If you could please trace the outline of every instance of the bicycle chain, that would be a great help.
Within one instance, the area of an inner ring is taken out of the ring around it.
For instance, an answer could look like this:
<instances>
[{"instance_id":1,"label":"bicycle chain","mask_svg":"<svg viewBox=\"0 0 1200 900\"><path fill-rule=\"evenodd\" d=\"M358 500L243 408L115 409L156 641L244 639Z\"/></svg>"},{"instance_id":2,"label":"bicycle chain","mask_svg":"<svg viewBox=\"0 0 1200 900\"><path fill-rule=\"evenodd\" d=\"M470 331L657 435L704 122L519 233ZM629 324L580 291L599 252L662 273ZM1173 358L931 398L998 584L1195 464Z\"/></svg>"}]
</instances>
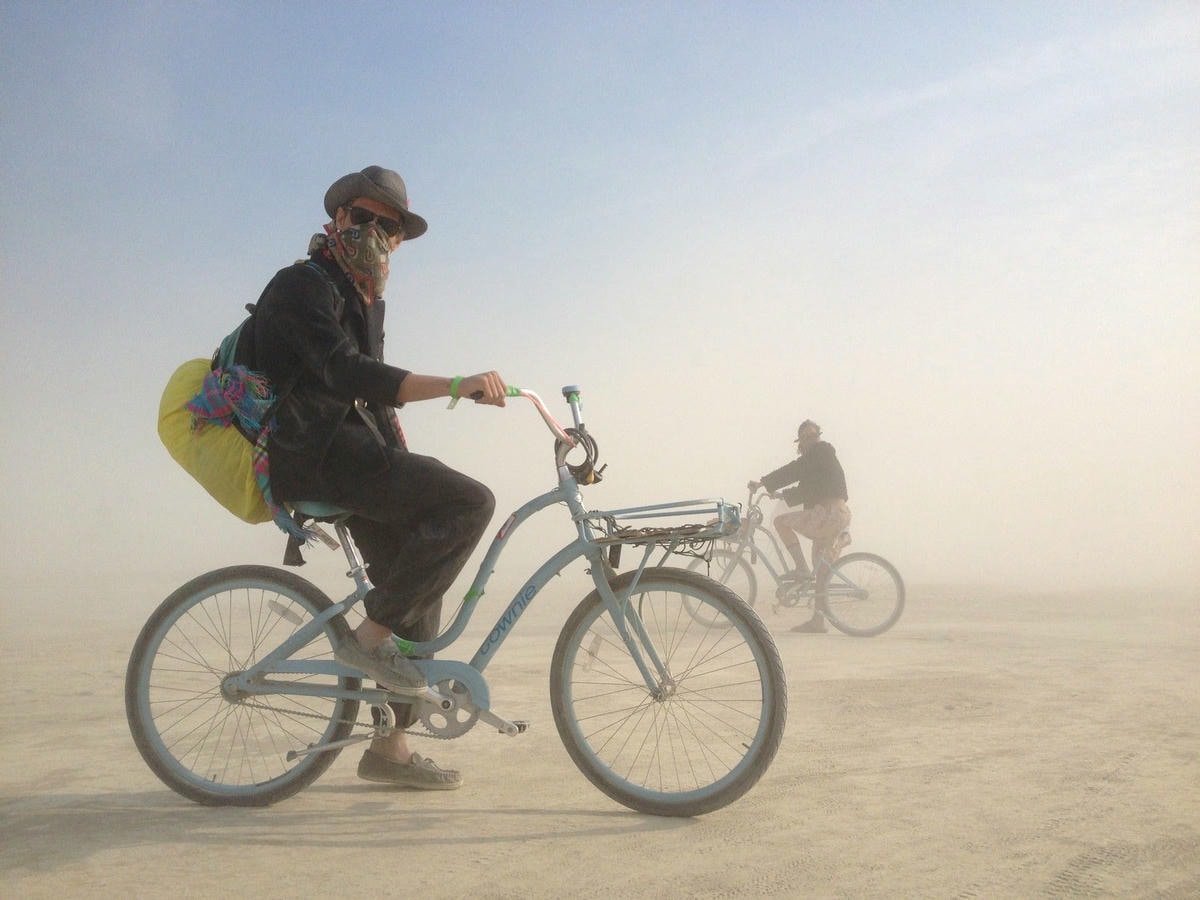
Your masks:
<instances>
[{"instance_id":1,"label":"bicycle chain","mask_svg":"<svg viewBox=\"0 0 1200 900\"><path fill-rule=\"evenodd\" d=\"M316 719L327 722L333 722L339 724L350 724L352 728L375 728L375 726L368 726L358 720L335 720L319 714L289 710L285 713L290 716ZM439 740L451 740L452 738L437 734L423 728L419 730L410 727L408 728L399 728L393 729L408 735L431 738ZM251 701L239 701L239 705L250 708L279 713L284 712L280 709Z\"/></svg>"}]
</instances>

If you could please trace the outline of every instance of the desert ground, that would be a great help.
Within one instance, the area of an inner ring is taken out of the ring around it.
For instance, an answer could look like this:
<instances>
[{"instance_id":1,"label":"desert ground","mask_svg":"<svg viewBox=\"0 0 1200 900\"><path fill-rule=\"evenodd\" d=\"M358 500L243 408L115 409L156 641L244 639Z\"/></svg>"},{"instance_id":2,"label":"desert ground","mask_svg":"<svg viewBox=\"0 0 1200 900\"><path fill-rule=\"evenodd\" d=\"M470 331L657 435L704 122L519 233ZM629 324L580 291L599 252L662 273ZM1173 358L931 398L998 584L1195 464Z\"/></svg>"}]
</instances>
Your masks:
<instances>
[{"instance_id":1,"label":"desert ground","mask_svg":"<svg viewBox=\"0 0 1200 900\"><path fill-rule=\"evenodd\" d=\"M270 897L317 896L643 897L890 896L937 897L1200 897L1200 620L1197 590L1042 594L985 588L910 586L906 614L891 632L873 639L791 634L789 616L762 609L787 668L790 698L786 735L772 767L751 792L730 807L696 819L662 819L635 814L605 797L577 772L556 735L547 698L548 663L557 630L579 595L547 599L538 616L527 615L488 674L497 711L534 722L530 732L510 739L481 726L452 744L418 740L418 750L463 770L466 784L458 793L417 793L357 781L358 748L347 749L317 784L273 808L206 809L180 798L158 782L136 753L125 722L122 689L127 652L152 605L105 620L95 615L67 633L44 616L32 626L19 604L6 604L0 637L0 671L6 719L0 753L0 892L7 897Z\"/></svg>"}]
</instances>

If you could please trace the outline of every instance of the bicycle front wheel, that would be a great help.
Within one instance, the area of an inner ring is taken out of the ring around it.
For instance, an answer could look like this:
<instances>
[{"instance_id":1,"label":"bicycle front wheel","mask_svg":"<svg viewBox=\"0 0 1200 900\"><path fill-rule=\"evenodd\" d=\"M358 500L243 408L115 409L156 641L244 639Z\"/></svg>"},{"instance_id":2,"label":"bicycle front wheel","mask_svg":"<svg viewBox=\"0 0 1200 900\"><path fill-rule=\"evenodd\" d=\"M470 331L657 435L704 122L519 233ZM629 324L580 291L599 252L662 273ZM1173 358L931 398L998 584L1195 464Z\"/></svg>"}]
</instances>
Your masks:
<instances>
[{"instance_id":1,"label":"bicycle front wheel","mask_svg":"<svg viewBox=\"0 0 1200 900\"><path fill-rule=\"evenodd\" d=\"M892 627L902 614L905 602L905 588L900 575L893 565L881 557L868 553L852 553L842 557L834 564L828 586L825 611L828 619L835 627L847 635L865 637L877 636Z\"/></svg>"},{"instance_id":2,"label":"bicycle front wheel","mask_svg":"<svg viewBox=\"0 0 1200 900\"><path fill-rule=\"evenodd\" d=\"M597 590L592 591L574 610L558 639L551 667L551 700L556 727L574 763L593 784L617 802L643 813L668 816L695 816L723 807L750 790L766 770L780 745L786 717L787 693L783 667L775 644L757 615L737 596L711 579L677 568L646 568L625 605L625 620L633 634L638 620L665 671L657 672L646 649L641 654L654 678L649 687ZM636 572L619 575L611 585L618 596L628 590ZM702 610L700 619L691 610Z\"/></svg>"},{"instance_id":3,"label":"bicycle front wheel","mask_svg":"<svg viewBox=\"0 0 1200 900\"><path fill-rule=\"evenodd\" d=\"M267 805L292 795L320 776L337 757L337 750L309 754L289 762L287 752L348 737L357 717L359 701L279 693L230 698L221 691L225 676L243 671L330 606L330 600L310 582L284 571L261 566L236 566L213 571L188 582L165 599L142 629L129 660L125 685L126 714L134 741L147 764L167 786L191 800L210 805ZM294 660L333 659L333 642L349 635L344 619L335 617L305 646L291 655ZM360 679L330 675L272 674L273 680L358 690Z\"/></svg>"},{"instance_id":4,"label":"bicycle front wheel","mask_svg":"<svg viewBox=\"0 0 1200 900\"><path fill-rule=\"evenodd\" d=\"M706 562L702 557L691 560L687 566L688 570L704 574L728 588L748 605L754 607L757 593L757 578L751 566L744 556L731 550L718 547L713 549L711 561ZM707 617L708 609L690 603L687 611L694 617ZM701 618L703 624L714 624ZM717 614L718 620L723 617Z\"/></svg>"}]
</instances>

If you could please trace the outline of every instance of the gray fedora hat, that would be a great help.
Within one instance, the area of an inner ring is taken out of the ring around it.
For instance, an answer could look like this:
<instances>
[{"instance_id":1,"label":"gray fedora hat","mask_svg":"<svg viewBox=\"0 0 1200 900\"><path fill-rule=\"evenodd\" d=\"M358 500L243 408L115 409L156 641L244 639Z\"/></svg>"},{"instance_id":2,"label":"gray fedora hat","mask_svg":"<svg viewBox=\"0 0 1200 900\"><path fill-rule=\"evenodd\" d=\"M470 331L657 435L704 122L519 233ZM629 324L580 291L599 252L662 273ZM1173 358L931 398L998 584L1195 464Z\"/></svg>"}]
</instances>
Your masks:
<instances>
[{"instance_id":1,"label":"gray fedora hat","mask_svg":"<svg viewBox=\"0 0 1200 900\"><path fill-rule=\"evenodd\" d=\"M424 234L429 226L423 217L409 211L406 187L400 175L393 171L377 166L369 166L358 172L347 174L333 183L325 194L324 201L325 210L332 220L338 208L349 205L357 197L368 197L400 211L406 240L414 239Z\"/></svg>"}]
</instances>

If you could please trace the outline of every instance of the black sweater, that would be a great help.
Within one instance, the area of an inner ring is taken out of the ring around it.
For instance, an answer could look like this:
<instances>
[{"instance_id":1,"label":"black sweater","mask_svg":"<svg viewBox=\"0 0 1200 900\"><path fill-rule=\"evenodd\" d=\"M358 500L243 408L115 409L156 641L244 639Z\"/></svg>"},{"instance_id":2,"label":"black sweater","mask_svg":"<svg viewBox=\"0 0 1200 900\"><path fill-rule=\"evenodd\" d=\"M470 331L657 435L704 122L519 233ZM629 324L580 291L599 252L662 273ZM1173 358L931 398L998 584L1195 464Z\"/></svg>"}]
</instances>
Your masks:
<instances>
[{"instance_id":1,"label":"black sweater","mask_svg":"<svg viewBox=\"0 0 1200 900\"><path fill-rule=\"evenodd\" d=\"M330 481L373 475L389 468L389 451L402 445L390 411L407 371L382 363L384 302L379 299L368 307L335 262L319 252L312 259L330 275L328 280L302 262L278 271L259 301L255 315L255 364L275 385L296 384L279 407L269 446L272 488L277 499L328 499ZM365 409L355 409L355 400L364 402Z\"/></svg>"},{"instance_id":2,"label":"black sweater","mask_svg":"<svg viewBox=\"0 0 1200 900\"><path fill-rule=\"evenodd\" d=\"M783 490L783 497L790 507L802 504L806 508L836 499L849 500L844 473L833 446L827 442L820 441L794 460L759 479L768 491L775 492L791 483L797 486Z\"/></svg>"}]
</instances>

